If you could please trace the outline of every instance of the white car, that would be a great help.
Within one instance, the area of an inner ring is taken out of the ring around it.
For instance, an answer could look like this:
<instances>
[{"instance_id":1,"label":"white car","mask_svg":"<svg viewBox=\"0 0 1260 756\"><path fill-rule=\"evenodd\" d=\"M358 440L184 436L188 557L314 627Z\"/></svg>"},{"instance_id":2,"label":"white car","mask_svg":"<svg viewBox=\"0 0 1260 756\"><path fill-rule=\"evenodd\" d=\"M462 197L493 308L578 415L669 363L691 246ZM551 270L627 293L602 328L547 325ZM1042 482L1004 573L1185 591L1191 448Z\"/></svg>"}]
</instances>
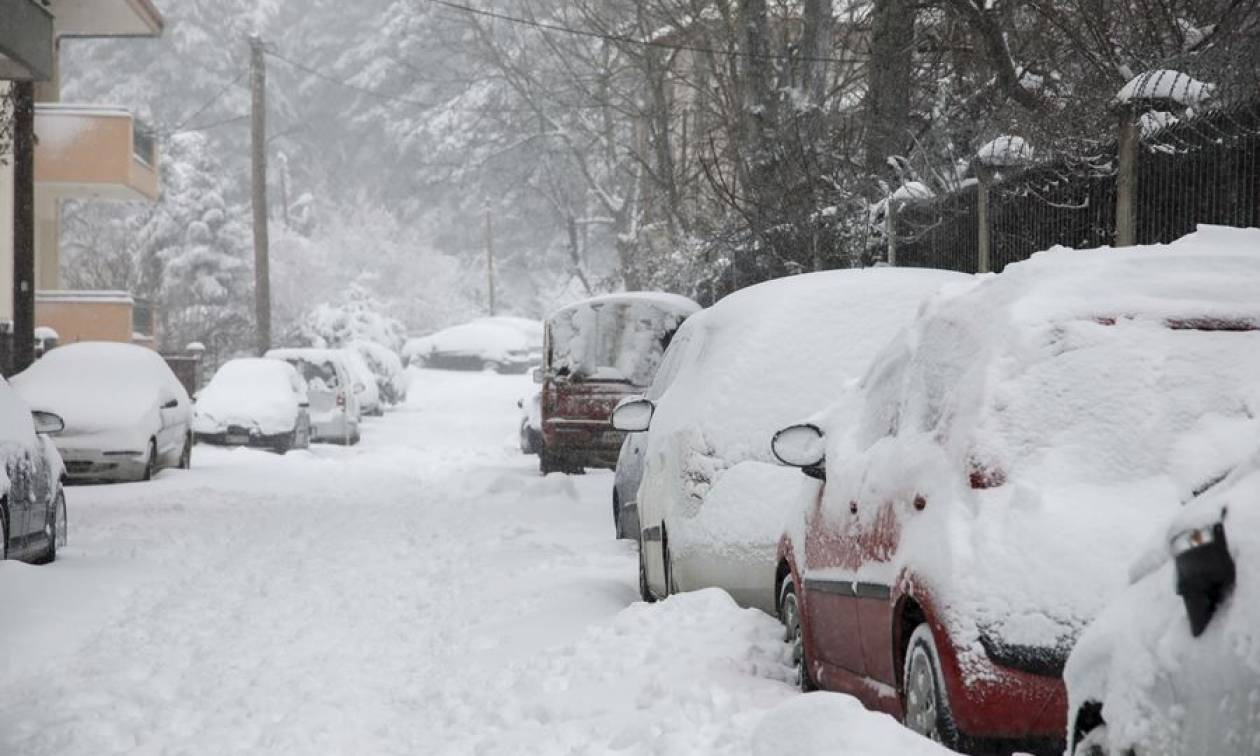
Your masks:
<instances>
[{"instance_id":1,"label":"white car","mask_svg":"<svg viewBox=\"0 0 1260 756\"><path fill-rule=\"evenodd\" d=\"M137 345L108 342L81 342L52 349L34 364L12 379L12 384L32 410L50 412L63 418L65 428L54 439L71 481L113 481L148 480L164 467L190 468L193 442L191 401L182 385L158 352Z\"/></svg>"},{"instance_id":2,"label":"white car","mask_svg":"<svg viewBox=\"0 0 1260 756\"><path fill-rule=\"evenodd\" d=\"M0 457L0 468L6 473L0 476L0 559L18 559L37 564L51 563L56 560L58 549L66 544L68 530L66 504L62 483L65 471L59 453L48 435L60 432L64 426L62 419L46 412L32 412L7 382L0 378Z\"/></svg>"},{"instance_id":3,"label":"white car","mask_svg":"<svg viewBox=\"0 0 1260 756\"><path fill-rule=\"evenodd\" d=\"M409 380L407 373L400 356L387 346L368 340L355 340L348 343L345 348L357 352L367 364L375 378L381 401L386 405L397 405L406 401Z\"/></svg>"},{"instance_id":4,"label":"white car","mask_svg":"<svg viewBox=\"0 0 1260 756\"><path fill-rule=\"evenodd\" d=\"M541 349L535 340L513 324L499 322L495 319L482 319L444 329L424 337L408 339L403 354L409 365L433 369L456 370L479 370L509 373L523 373L540 362Z\"/></svg>"},{"instance_id":5,"label":"white car","mask_svg":"<svg viewBox=\"0 0 1260 756\"><path fill-rule=\"evenodd\" d=\"M1192 499L1131 569L1132 582L1090 626L1072 652L1065 671L1072 719L1068 731L1073 753L1079 756L1119 756L1123 754L1211 754L1215 756L1252 756L1260 752L1260 452Z\"/></svg>"},{"instance_id":6,"label":"white car","mask_svg":"<svg viewBox=\"0 0 1260 756\"><path fill-rule=\"evenodd\" d=\"M648 429L642 475L635 501L620 501L622 508L637 508L641 536L640 579L645 599L714 586L723 588L742 604L775 612L774 580L776 548L784 527L784 515L800 479L774 463L768 441L774 429L820 409L832 398L831 389L861 376L878 350L913 319L922 300L945 284L969 279L960 273L911 269L872 269L814 273L775 280L745 289L690 317L675 336L656 376L666 387L656 402L646 398L625 400L614 413L614 427L631 433Z\"/></svg>"},{"instance_id":7,"label":"white car","mask_svg":"<svg viewBox=\"0 0 1260 756\"><path fill-rule=\"evenodd\" d=\"M282 348L269 350L264 357L283 361L292 365L306 382L312 437L312 441L326 441L348 445L357 444L360 439L360 410L354 375L343 350L312 348Z\"/></svg>"},{"instance_id":8,"label":"white car","mask_svg":"<svg viewBox=\"0 0 1260 756\"><path fill-rule=\"evenodd\" d=\"M306 383L291 364L279 360L260 358L242 358L228 361L218 369L208 384L197 393L194 430L198 441L210 444L263 447L281 452L308 447L312 438Z\"/></svg>"},{"instance_id":9,"label":"white car","mask_svg":"<svg viewBox=\"0 0 1260 756\"><path fill-rule=\"evenodd\" d=\"M382 416L384 413L380 394L375 375L362 356L356 349L345 348L341 350L354 380L354 388L362 415L375 416Z\"/></svg>"}]
</instances>

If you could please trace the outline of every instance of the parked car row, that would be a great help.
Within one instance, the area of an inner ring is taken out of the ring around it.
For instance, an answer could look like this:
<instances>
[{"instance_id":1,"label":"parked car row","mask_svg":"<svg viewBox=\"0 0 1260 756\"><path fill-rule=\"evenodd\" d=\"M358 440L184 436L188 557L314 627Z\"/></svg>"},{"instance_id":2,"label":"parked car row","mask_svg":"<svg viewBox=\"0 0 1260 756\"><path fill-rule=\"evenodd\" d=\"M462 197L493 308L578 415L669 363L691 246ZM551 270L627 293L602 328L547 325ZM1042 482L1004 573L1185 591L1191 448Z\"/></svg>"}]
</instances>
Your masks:
<instances>
[{"instance_id":1,"label":"parked car row","mask_svg":"<svg viewBox=\"0 0 1260 756\"><path fill-rule=\"evenodd\" d=\"M713 585L782 619L801 688L843 691L951 748L973 753L1260 753L1260 614L1250 591L1260 564L1250 553L1260 510L1260 230L1205 228L1171 245L1123 250L1051 250L987 276L892 268L806 274L747 288L684 320L641 395L620 400L611 426L624 434L612 499L617 534L639 542L639 584L645 601Z\"/></svg>"}]
</instances>

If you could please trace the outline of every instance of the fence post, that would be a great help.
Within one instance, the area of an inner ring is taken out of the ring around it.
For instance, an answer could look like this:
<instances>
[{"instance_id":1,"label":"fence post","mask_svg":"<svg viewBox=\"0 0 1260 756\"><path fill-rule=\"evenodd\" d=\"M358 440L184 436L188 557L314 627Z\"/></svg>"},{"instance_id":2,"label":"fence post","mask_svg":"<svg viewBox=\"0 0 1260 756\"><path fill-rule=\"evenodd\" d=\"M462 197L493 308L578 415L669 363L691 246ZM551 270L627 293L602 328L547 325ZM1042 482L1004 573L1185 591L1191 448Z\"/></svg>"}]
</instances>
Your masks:
<instances>
[{"instance_id":1,"label":"fence post","mask_svg":"<svg viewBox=\"0 0 1260 756\"><path fill-rule=\"evenodd\" d=\"M887 262L889 266L896 267L896 207L894 199L891 196L887 199L885 217L886 226L885 230L887 243Z\"/></svg>"},{"instance_id":2,"label":"fence post","mask_svg":"<svg viewBox=\"0 0 1260 756\"><path fill-rule=\"evenodd\" d=\"M1119 117L1118 154L1118 169L1115 200L1115 236L1114 243L1117 248L1136 245L1136 218L1138 179L1138 161L1140 137L1139 125L1133 109L1129 107L1122 107L1117 110Z\"/></svg>"},{"instance_id":3,"label":"fence post","mask_svg":"<svg viewBox=\"0 0 1260 756\"><path fill-rule=\"evenodd\" d=\"M990 189L994 171L977 160L975 171L977 178L977 202L978 256L977 272L982 273L987 273L991 271L991 234L989 204Z\"/></svg>"}]
</instances>

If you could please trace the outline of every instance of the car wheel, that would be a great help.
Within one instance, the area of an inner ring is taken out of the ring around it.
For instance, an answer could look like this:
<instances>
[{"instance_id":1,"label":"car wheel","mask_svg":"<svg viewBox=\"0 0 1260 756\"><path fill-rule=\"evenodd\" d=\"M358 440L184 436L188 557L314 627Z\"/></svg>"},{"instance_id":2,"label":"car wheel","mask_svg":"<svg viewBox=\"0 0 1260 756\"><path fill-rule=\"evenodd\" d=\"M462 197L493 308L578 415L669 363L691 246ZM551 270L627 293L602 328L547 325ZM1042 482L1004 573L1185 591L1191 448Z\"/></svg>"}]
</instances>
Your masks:
<instances>
[{"instance_id":1,"label":"car wheel","mask_svg":"<svg viewBox=\"0 0 1260 756\"><path fill-rule=\"evenodd\" d=\"M914 631L908 644L904 669L904 724L913 731L929 739L953 748L958 742L958 732L952 717L947 696L940 672L939 658L930 628L926 623L921 623Z\"/></svg>"},{"instance_id":2,"label":"car wheel","mask_svg":"<svg viewBox=\"0 0 1260 756\"><path fill-rule=\"evenodd\" d=\"M63 491L58 490L48 516L50 518L45 527L45 533L49 540L48 546L44 554L37 560L37 564L49 564L55 562L57 555L57 550L68 542L68 527L65 496Z\"/></svg>"},{"instance_id":3,"label":"car wheel","mask_svg":"<svg viewBox=\"0 0 1260 756\"><path fill-rule=\"evenodd\" d=\"M642 600L647 603L655 603L656 599L647 582L646 569L643 553L642 544L640 543L638 562L639 584L639 591Z\"/></svg>"},{"instance_id":4,"label":"car wheel","mask_svg":"<svg viewBox=\"0 0 1260 756\"><path fill-rule=\"evenodd\" d=\"M191 462L192 448L194 444L193 434L189 433L186 438L181 454L179 462L179 469L187 470L191 468Z\"/></svg>"},{"instance_id":5,"label":"car wheel","mask_svg":"<svg viewBox=\"0 0 1260 756\"><path fill-rule=\"evenodd\" d=\"M485 360L482 364L482 370L485 372L498 373L502 372L502 365L500 362L493 360Z\"/></svg>"},{"instance_id":6,"label":"car wheel","mask_svg":"<svg viewBox=\"0 0 1260 756\"><path fill-rule=\"evenodd\" d=\"M615 538L619 540L624 538L620 517L620 506L619 495L614 488L612 500L612 506L614 529Z\"/></svg>"},{"instance_id":7,"label":"car wheel","mask_svg":"<svg viewBox=\"0 0 1260 756\"><path fill-rule=\"evenodd\" d=\"M795 677L795 683L802 692L809 692L817 689L812 679L804 645L800 606L793 579L789 577L784 581L780 594L780 617L785 629L785 642L789 644Z\"/></svg>"},{"instance_id":8,"label":"car wheel","mask_svg":"<svg viewBox=\"0 0 1260 756\"><path fill-rule=\"evenodd\" d=\"M7 530L7 512L6 507L0 504L0 561L7 559L7 547L8 543Z\"/></svg>"},{"instance_id":9,"label":"car wheel","mask_svg":"<svg viewBox=\"0 0 1260 756\"><path fill-rule=\"evenodd\" d=\"M151 439L149 445L148 456L142 476L141 481L151 481L157 472L157 453L156 442Z\"/></svg>"},{"instance_id":10,"label":"car wheel","mask_svg":"<svg viewBox=\"0 0 1260 756\"><path fill-rule=\"evenodd\" d=\"M557 466L557 462L551 454L545 449L541 449L538 454L539 458L539 465L540 473L545 476L553 472L559 471L559 467Z\"/></svg>"}]
</instances>

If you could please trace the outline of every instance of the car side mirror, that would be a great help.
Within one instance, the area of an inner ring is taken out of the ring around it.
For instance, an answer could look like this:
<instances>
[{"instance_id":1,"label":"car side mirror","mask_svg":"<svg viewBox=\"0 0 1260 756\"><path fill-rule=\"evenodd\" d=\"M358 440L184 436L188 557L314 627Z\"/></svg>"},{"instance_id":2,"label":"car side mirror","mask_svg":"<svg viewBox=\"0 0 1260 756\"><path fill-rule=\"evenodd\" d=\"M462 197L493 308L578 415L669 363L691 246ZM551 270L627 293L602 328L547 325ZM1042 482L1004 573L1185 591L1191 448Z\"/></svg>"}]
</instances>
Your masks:
<instances>
[{"instance_id":1,"label":"car side mirror","mask_svg":"<svg viewBox=\"0 0 1260 756\"><path fill-rule=\"evenodd\" d=\"M178 408L178 400L171 398L161 405L161 409L173 409Z\"/></svg>"},{"instance_id":2,"label":"car side mirror","mask_svg":"<svg viewBox=\"0 0 1260 756\"><path fill-rule=\"evenodd\" d=\"M543 384L545 376L543 369L541 367L537 367L532 370L532 378L534 383L539 384Z\"/></svg>"},{"instance_id":3,"label":"car side mirror","mask_svg":"<svg viewBox=\"0 0 1260 756\"><path fill-rule=\"evenodd\" d=\"M826 450L825 435L821 428L811 423L806 423L786 427L777 432L772 441L772 453L783 465L800 468L806 475L825 481L825 454Z\"/></svg>"},{"instance_id":4,"label":"car side mirror","mask_svg":"<svg viewBox=\"0 0 1260 756\"><path fill-rule=\"evenodd\" d=\"M518 398L516 402L516 406L521 409L525 408L524 407L524 399L522 398Z\"/></svg>"},{"instance_id":5,"label":"car side mirror","mask_svg":"<svg viewBox=\"0 0 1260 756\"><path fill-rule=\"evenodd\" d=\"M36 434L49 435L54 435L63 431L65 427L64 420L58 415L54 413L42 411L32 411L32 417Z\"/></svg>"},{"instance_id":6,"label":"car side mirror","mask_svg":"<svg viewBox=\"0 0 1260 756\"><path fill-rule=\"evenodd\" d=\"M649 430L655 409L654 402L642 397L630 397L621 401L616 407L611 416L611 423L614 429L623 432L643 432Z\"/></svg>"}]
</instances>

